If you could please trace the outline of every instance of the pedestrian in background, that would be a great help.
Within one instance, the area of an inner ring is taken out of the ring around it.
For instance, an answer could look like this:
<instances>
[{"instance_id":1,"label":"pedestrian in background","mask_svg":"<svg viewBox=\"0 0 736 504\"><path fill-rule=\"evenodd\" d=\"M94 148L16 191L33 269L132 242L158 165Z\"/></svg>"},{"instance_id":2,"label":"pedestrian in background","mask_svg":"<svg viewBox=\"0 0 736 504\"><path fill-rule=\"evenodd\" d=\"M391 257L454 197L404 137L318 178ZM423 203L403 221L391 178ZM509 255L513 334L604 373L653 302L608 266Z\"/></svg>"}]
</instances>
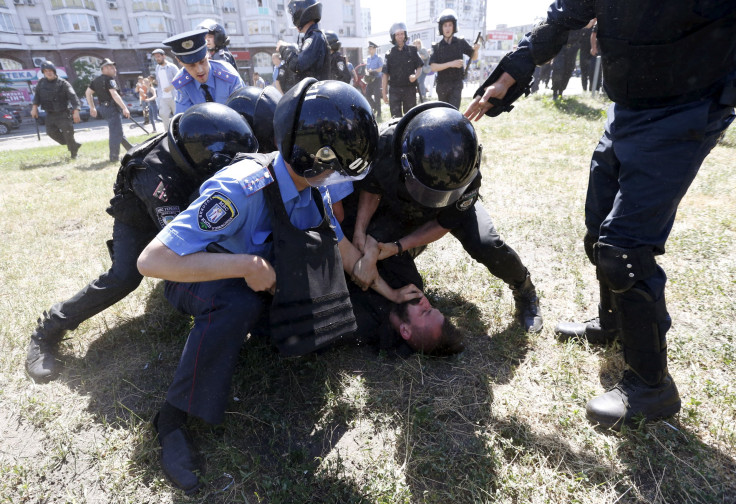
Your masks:
<instances>
[{"instance_id":1,"label":"pedestrian in background","mask_svg":"<svg viewBox=\"0 0 736 504\"><path fill-rule=\"evenodd\" d=\"M158 48L153 51L152 54L157 64L154 72L156 81L158 82L159 88L157 92L157 103L161 120L164 126L164 131L168 130L170 118L174 116L176 106L174 96L174 91L173 80L179 70L175 65L167 60L163 49Z\"/></svg>"}]
</instances>

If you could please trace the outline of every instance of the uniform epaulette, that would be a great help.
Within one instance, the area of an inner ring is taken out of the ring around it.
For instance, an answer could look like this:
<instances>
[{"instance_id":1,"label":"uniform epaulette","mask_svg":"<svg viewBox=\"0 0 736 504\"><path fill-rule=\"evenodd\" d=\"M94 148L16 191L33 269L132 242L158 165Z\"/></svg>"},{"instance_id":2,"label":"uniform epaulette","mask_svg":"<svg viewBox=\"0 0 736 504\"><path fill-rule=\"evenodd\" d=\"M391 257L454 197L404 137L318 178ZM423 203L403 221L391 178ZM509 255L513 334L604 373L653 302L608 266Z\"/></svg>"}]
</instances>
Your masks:
<instances>
[{"instance_id":1,"label":"uniform epaulette","mask_svg":"<svg viewBox=\"0 0 736 504\"><path fill-rule=\"evenodd\" d=\"M173 78L172 84L175 89L179 90L187 84L193 81L193 79L189 73L185 69L181 69L177 75Z\"/></svg>"},{"instance_id":2,"label":"uniform epaulette","mask_svg":"<svg viewBox=\"0 0 736 504\"><path fill-rule=\"evenodd\" d=\"M232 83L237 81L239 77L238 73L232 67L229 63L218 60L210 60L210 64L211 70L215 77L226 82Z\"/></svg>"},{"instance_id":3,"label":"uniform epaulette","mask_svg":"<svg viewBox=\"0 0 736 504\"><path fill-rule=\"evenodd\" d=\"M239 182L246 196L253 195L275 181L269 170L267 164L261 162L256 158L249 156L230 165L230 167L238 166L245 172L239 178Z\"/></svg>"}]
</instances>

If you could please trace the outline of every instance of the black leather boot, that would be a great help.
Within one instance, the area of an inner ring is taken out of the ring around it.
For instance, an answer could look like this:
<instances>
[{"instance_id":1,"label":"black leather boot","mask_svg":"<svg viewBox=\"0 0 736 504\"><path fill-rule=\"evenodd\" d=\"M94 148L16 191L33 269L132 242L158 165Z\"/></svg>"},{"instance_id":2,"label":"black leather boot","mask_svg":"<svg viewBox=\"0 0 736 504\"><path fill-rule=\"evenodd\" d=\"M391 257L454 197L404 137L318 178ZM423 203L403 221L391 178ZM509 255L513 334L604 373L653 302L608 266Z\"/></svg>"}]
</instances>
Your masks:
<instances>
[{"instance_id":1,"label":"black leather boot","mask_svg":"<svg viewBox=\"0 0 736 504\"><path fill-rule=\"evenodd\" d=\"M164 472L172 483L189 495L197 493L202 487L202 483L198 477L204 474L204 464L201 456L195 446L186 426L182 423L175 428L159 429L159 423L161 411L153 418L153 425L157 433L161 449L161 465ZM163 412L167 407L172 408L167 402L162 409ZM183 416L185 420L186 414L179 411Z\"/></svg>"},{"instance_id":2,"label":"black leather boot","mask_svg":"<svg viewBox=\"0 0 736 504\"><path fill-rule=\"evenodd\" d=\"M54 379L58 376L61 367L57 357L58 346L62 339L64 330L59 328L48 316L45 311L43 317L38 319L38 325L31 336L28 348L25 367L28 374L36 383L45 383Z\"/></svg>"},{"instance_id":3,"label":"black leather boot","mask_svg":"<svg viewBox=\"0 0 736 504\"><path fill-rule=\"evenodd\" d=\"M640 289L632 288L625 292L613 294L615 305L619 308L621 323L620 335L627 369L621 381L609 391L589 401L586 407L587 418L603 427L618 430L623 424L631 423L635 416L642 416L649 421L674 415L681 409L681 402L677 388L667 369L666 340L665 335L670 325L670 320L666 310L664 297L655 302L648 293Z\"/></svg>"},{"instance_id":4,"label":"black leather boot","mask_svg":"<svg viewBox=\"0 0 736 504\"><path fill-rule=\"evenodd\" d=\"M562 322L557 325L554 330L560 341L566 341L572 338L585 339L591 344L605 345L613 342L618 335L619 330L618 325L617 313L614 307L612 292L600 282L600 303L598 307L599 316L582 323L570 322Z\"/></svg>"},{"instance_id":5,"label":"black leather boot","mask_svg":"<svg viewBox=\"0 0 736 504\"><path fill-rule=\"evenodd\" d=\"M524 327L527 332L537 333L541 331L543 326L543 320L535 287L532 282L528 272L525 280L520 284L511 286L515 303L515 317L520 325Z\"/></svg>"}]
</instances>

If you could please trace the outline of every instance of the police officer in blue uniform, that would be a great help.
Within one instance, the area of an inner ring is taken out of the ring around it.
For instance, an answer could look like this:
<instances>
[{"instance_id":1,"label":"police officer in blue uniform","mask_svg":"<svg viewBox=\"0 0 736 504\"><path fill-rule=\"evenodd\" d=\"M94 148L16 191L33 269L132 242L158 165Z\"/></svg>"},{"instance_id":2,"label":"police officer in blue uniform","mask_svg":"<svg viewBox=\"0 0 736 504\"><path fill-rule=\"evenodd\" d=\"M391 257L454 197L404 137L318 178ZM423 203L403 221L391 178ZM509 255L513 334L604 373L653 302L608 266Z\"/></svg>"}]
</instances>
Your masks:
<instances>
[{"instance_id":1,"label":"police officer in blue uniform","mask_svg":"<svg viewBox=\"0 0 736 504\"><path fill-rule=\"evenodd\" d=\"M563 337L583 337L594 343L620 339L627 367L620 382L614 388L588 402L585 413L590 421L614 430L641 414L649 420L670 416L680 411L681 402L676 386L668 370L666 334L671 325L664 298L666 275L655 259L663 253L680 202L708 153L734 118L736 99L736 5L732 2L707 2L695 0L678 0L664 5L655 0L637 2L560 0L548 8L547 19L524 38L515 51L505 56L477 93L465 115L478 120L484 113L492 116L509 109L510 103L524 92L535 67L551 59L567 41L569 31L582 28L597 17L605 90L614 103L610 106L604 132L592 156L586 205L584 248L597 273L600 293L599 317L586 323L564 323L555 329Z\"/></svg>"},{"instance_id":2,"label":"police officer in blue uniform","mask_svg":"<svg viewBox=\"0 0 736 504\"><path fill-rule=\"evenodd\" d=\"M81 145L75 141L73 122L78 124L81 120L79 114L80 102L69 82L57 76L56 66L50 61L45 61L40 65L44 77L39 79L34 96L31 115L35 120L38 116L38 108L39 104L46 112L46 131L47 135L61 145L66 145L71 155L72 159L76 158L78 150Z\"/></svg>"},{"instance_id":3,"label":"police officer in blue uniform","mask_svg":"<svg viewBox=\"0 0 736 504\"><path fill-rule=\"evenodd\" d=\"M143 249L159 231L190 203L192 194L202 181L240 152L256 152L258 144L248 124L238 113L221 104L202 104L191 107L186 113L175 116L168 133L162 133L131 149L124 157L113 189L115 194L107 211L114 217L112 239L107 243L112 261L110 269L69 299L54 305L40 318L31 338L27 354L26 369L30 377L37 382L45 382L55 378L59 371L57 356L58 346L65 332L76 329L79 324L121 300L137 288L143 278L136 268L137 258Z\"/></svg>"},{"instance_id":4,"label":"police officer in blue uniform","mask_svg":"<svg viewBox=\"0 0 736 504\"><path fill-rule=\"evenodd\" d=\"M278 41L276 49L280 53L283 64L279 72L279 81L281 88L285 91L304 78L311 77L321 80L329 79L330 69L330 53L325 34L321 31L318 23L321 19L322 9L321 2L314 0L291 0L288 4L287 8L292 17L293 24L299 31L299 40L296 45Z\"/></svg>"},{"instance_id":5,"label":"police officer in blue uniform","mask_svg":"<svg viewBox=\"0 0 736 504\"><path fill-rule=\"evenodd\" d=\"M355 186L361 191L355 226L354 243L360 249L367 238L368 225L375 222L373 235L381 244L382 252L379 259L418 250L450 233L459 240L471 257L485 266L491 274L501 279L511 288L516 307L515 318L527 332L540 332L543 321L535 288L528 271L517 254L498 234L488 212L478 200L481 178L480 170L481 150L473 126L458 110L444 102L428 102L412 109L401 121L388 123L380 135L378 157L369 176Z\"/></svg>"},{"instance_id":6,"label":"police officer in blue uniform","mask_svg":"<svg viewBox=\"0 0 736 504\"><path fill-rule=\"evenodd\" d=\"M163 45L168 45L183 67L174 78L173 85L177 91L176 104L176 113L182 113L194 104L209 102L215 102L224 104L232 93L245 85L237 70L225 61L210 60L207 55L206 36L209 30L203 29L198 29L171 37L163 41Z\"/></svg>"},{"instance_id":7,"label":"police officer in blue uniform","mask_svg":"<svg viewBox=\"0 0 736 504\"><path fill-rule=\"evenodd\" d=\"M198 29L207 29L206 42L207 47L211 60L224 61L228 63L237 70L237 65L234 57L227 47L231 43L223 26L212 19L206 19L197 26Z\"/></svg>"},{"instance_id":8,"label":"police officer in blue uniform","mask_svg":"<svg viewBox=\"0 0 736 504\"><path fill-rule=\"evenodd\" d=\"M381 90L382 82L382 71L384 62L382 58L376 54L378 45L373 42L369 41L368 50L369 48L369 56L366 61L365 69L366 73L364 80L366 83L366 96L378 122L382 122L381 102L382 94Z\"/></svg>"},{"instance_id":9,"label":"police officer in blue uniform","mask_svg":"<svg viewBox=\"0 0 736 504\"><path fill-rule=\"evenodd\" d=\"M274 114L274 132L279 151L268 155L243 156L201 185L199 198L160 232L139 257L138 268L145 275L166 279L165 296L179 309L194 316L194 324L164 404L154 422L162 448L162 468L175 485L191 494L199 489L204 468L184 424L189 414L211 423L222 422L238 353L247 334L254 329L268 307L271 340L284 355L297 355L318 349L349 336L356 328L342 269L350 272L361 255L343 235L331 209L327 186L366 175L378 141L377 128L368 104L359 91L345 83L304 79L281 98ZM397 302L418 293L397 292L377 276L371 287Z\"/></svg>"},{"instance_id":10,"label":"police officer in blue uniform","mask_svg":"<svg viewBox=\"0 0 736 504\"><path fill-rule=\"evenodd\" d=\"M435 43L429 60L432 71L437 72L436 84L438 99L448 103L459 109L460 105L463 86L464 72L465 65L463 59L463 54L473 60L479 47L479 43L472 46L463 38L457 37L457 14L451 9L444 9L438 19L438 25L439 35L443 37L439 42Z\"/></svg>"},{"instance_id":11,"label":"police officer in blue uniform","mask_svg":"<svg viewBox=\"0 0 736 504\"><path fill-rule=\"evenodd\" d=\"M130 117L130 113L119 92L119 86L115 78L117 71L115 63L111 60L106 58L101 63L101 75L92 80L85 93L92 117L97 117L98 113L107 121L109 130L109 161L118 163L119 159L119 152L121 143L127 152L132 146L125 137L123 132L121 115L126 118ZM98 100L98 106L95 106L94 98L95 94Z\"/></svg>"},{"instance_id":12,"label":"police officer in blue uniform","mask_svg":"<svg viewBox=\"0 0 736 504\"><path fill-rule=\"evenodd\" d=\"M417 101L416 96L418 89L417 78L422 73L423 62L419 56L416 47L407 43L408 35L406 26L403 22L393 24L390 30L391 41L394 46L386 56L385 62L382 72L382 94L384 102L389 105L392 117L397 118L402 116L415 106Z\"/></svg>"}]
</instances>

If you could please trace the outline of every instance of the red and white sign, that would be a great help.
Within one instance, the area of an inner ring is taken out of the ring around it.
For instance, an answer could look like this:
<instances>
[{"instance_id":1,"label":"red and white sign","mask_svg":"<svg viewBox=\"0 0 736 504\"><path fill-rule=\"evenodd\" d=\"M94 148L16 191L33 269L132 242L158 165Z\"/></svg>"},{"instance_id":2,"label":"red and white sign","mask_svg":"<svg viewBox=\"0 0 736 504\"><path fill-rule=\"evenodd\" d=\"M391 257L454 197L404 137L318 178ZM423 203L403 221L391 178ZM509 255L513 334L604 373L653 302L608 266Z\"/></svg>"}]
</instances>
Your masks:
<instances>
[{"instance_id":1,"label":"red and white sign","mask_svg":"<svg viewBox=\"0 0 736 504\"><path fill-rule=\"evenodd\" d=\"M487 40L492 41L512 41L514 37L514 33L509 31L500 31L495 30L487 32Z\"/></svg>"},{"instance_id":2,"label":"red and white sign","mask_svg":"<svg viewBox=\"0 0 736 504\"><path fill-rule=\"evenodd\" d=\"M249 61L250 59L250 52L248 51L231 51L231 52L236 60L241 61L241 60L245 61Z\"/></svg>"}]
</instances>

